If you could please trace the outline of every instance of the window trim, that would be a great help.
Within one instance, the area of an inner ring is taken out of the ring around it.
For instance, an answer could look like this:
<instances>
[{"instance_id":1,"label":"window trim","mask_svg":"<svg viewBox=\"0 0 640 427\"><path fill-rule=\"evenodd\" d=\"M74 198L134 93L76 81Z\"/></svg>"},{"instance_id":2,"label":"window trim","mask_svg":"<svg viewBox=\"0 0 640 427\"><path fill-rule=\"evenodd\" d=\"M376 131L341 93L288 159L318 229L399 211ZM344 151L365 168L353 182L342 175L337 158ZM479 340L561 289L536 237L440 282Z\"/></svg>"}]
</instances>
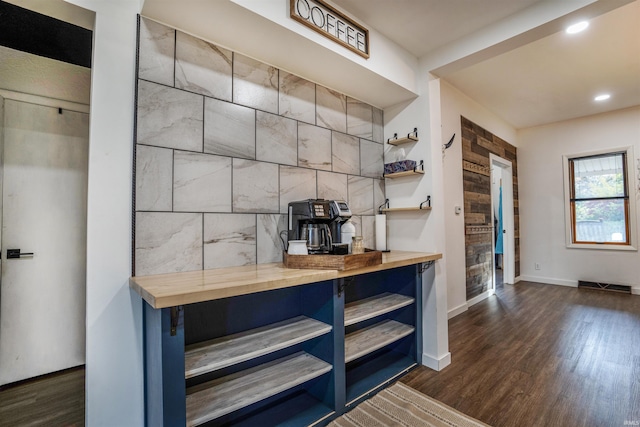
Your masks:
<instances>
[{"instance_id":1,"label":"window trim","mask_svg":"<svg viewBox=\"0 0 640 427\"><path fill-rule=\"evenodd\" d=\"M630 166L629 162L635 159L632 146L616 148L573 154L563 155L564 187L565 231L565 240L567 248L606 250L637 251L637 216L635 190L632 184L636 182L635 172L634 168ZM619 244L612 242L603 243L601 242L588 242L574 243L572 237L575 232L575 225L573 219L573 202L572 173L571 169L572 163L570 160L579 158L600 156L610 154L623 153L623 168L625 172L624 176L627 196L625 203L628 215L628 244Z\"/></svg>"}]
</instances>

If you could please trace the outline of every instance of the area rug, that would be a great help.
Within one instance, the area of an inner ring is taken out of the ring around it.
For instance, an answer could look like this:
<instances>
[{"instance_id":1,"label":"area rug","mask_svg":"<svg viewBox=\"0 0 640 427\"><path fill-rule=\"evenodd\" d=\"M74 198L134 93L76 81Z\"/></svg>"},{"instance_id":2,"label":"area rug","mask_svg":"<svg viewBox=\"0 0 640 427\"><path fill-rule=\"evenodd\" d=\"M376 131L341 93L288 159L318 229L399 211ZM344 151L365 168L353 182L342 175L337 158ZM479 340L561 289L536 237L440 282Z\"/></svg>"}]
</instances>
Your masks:
<instances>
[{"instance_id":1,"label":"area rug","mask_svg":"<svg viewBox=\"0 0 640 427\"><path fill-rule=\"evenodd\" d=\"M476 420L401 383L396 383L358 405L354 409L331 422L329 427L423 427L427 426L440 427L488 427L488 425Z\"/></svg>"}]
</instances>

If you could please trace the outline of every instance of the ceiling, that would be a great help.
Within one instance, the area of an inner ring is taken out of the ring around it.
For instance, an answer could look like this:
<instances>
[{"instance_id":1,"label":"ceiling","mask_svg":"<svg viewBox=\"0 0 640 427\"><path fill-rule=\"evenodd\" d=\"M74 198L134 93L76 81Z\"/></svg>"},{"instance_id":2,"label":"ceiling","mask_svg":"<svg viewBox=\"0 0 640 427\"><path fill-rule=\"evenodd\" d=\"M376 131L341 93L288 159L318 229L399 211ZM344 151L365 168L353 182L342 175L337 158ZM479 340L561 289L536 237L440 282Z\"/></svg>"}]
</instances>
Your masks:
<instances>
[{"instance_id":1,"label":"ceiling","mask_svg":"<svg viewBox=\"0 0 640 427\"><path fill-rule=\"evenodd\" d=\"M460 70L433 70L436 74L497 115L517 129L545 124L640 105L640 0L637 0L592 19L589 28L584 32L571 36L559 31L515 49ZM335 4L417 56L423 57L432 51L494 24L539 2L539 0L485 0L481 1L459 0L334 0ZM594 102L592 97L603 92L611 93L611 99L601 103Z\"/></svg>"}]
</instances>

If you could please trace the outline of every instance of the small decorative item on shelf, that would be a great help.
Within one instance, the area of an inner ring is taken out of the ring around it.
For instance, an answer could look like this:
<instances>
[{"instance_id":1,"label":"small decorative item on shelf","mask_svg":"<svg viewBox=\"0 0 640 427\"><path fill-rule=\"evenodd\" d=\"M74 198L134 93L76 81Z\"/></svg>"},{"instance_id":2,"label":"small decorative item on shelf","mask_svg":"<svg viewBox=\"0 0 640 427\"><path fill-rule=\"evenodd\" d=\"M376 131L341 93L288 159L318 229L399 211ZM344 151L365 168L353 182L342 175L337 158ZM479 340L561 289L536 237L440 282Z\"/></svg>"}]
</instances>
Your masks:
<instances>
[{"instance_id":1,"label":"small decorative item on shelf","mask_svg":"<svg viewBox=\"0 0 640 427\"><path fill-rule=\"evenodd\" d=\"M363 237L361 236L354 236L352 242L352 253L355 254L361 254L365 252L364 248Z\"/></svg>"},{"instance_id":2,"label":"small decorative item on shelf","mask_svg":"<svg viewBox=\"0 0 640 427\"><path fill-rule=\"evenodd\" d=\"M410 172L408 171L419 173L424 171L424 163L422 160L418 163L413 160L402 160L391 163L384 164L384 175L390 175L395 173Z\"/></svg>"}]
</instances>

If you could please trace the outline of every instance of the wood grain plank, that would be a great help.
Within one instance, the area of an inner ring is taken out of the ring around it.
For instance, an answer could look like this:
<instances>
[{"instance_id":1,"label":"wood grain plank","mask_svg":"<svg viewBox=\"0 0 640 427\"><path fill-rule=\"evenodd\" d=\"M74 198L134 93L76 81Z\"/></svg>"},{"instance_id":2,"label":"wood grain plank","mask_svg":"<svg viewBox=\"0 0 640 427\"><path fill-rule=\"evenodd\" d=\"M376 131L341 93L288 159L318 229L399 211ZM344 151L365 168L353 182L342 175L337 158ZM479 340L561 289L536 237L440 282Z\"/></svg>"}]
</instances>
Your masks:
<instances>
[{"instance_id":1,"label":"wood grain plank","mask_svg":"<svg viewBox=\"0 0 640 427\"><path fill-rule=\"evenodd\" d=\"M414 298L402 295L385 292L381 294L368 298L352 302L345 305L344 318L344 325L349 326L378 316L412 304L415 300Z\"/></svg>"},{"instance_id":2,"label":"wood grain plank","mask_svg":"<svg viewBox=\"0 0 640 427\"><path fill-rule=\"evenodd\" d=\"M406 336L412 333L416 328L393 320L386 320L369 327L358 330L349 334L345 338L345 362L347 363L373 352Z\"/></svg>"},{"instance_id":3,"label":"wood grain plank","mask_svg":"<svg viewBox=\"0 0 640 427\"><path fill-rule=\"evenodd\" d=\"M187 347L185 354L185 378L189 378L220 369L295 345L330 332L333 327L322 322L302 316L263 327L191 345Z\"/></svg>"},{"instance_id":4,"label":"wood grain plank","mask_svg":"<svg viewBox=\"0 0 640 427\"><path fill-rule=\"evenodd\" d=\"M304 352L300 352L290 356L244 371L196 386L187 390L187 426L196 426L217 418L294 387L328 372L332 369L331 365Z\"/></svg>"}]
</instances>

